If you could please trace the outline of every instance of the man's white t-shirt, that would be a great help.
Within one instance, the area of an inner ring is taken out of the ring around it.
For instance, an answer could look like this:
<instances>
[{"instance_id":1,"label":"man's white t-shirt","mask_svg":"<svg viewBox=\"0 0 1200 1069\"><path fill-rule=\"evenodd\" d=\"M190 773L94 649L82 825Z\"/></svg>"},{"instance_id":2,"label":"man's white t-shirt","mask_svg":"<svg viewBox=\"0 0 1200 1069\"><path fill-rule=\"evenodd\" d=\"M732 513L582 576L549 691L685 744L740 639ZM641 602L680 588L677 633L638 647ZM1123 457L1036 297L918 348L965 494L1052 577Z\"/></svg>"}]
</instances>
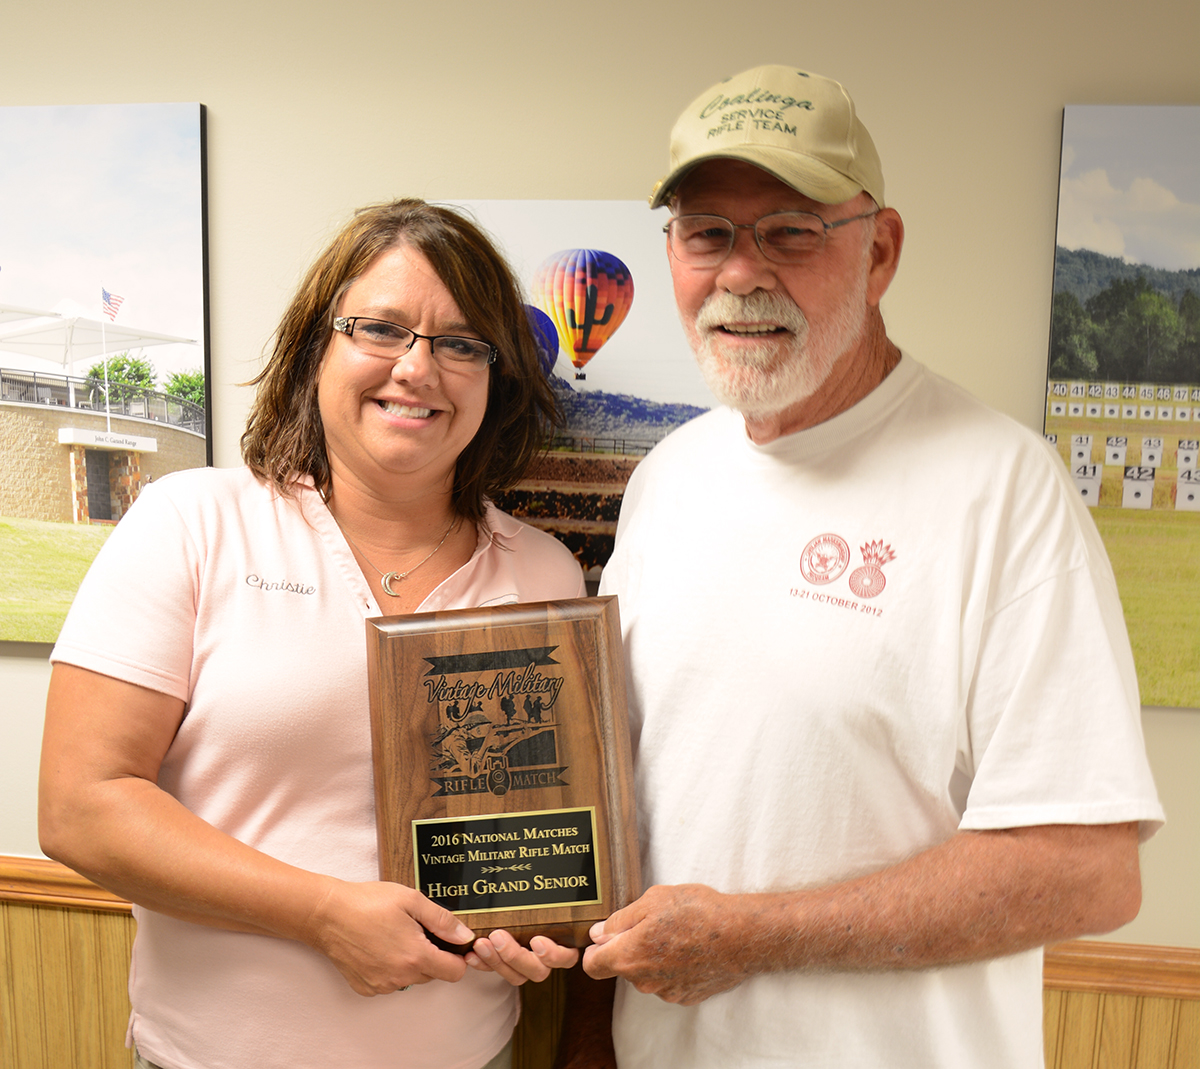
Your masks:
<instances>
[{"instance_id":1,"label":"man's white t-shirt","mask_svg":"<svg viewBox=\"0 0 1200 1069\"><path fill-rule=\"evenodd\" d=\"M1102 544L1062 465L1043 441L905 357L883 384L854 408L818 426L758 447L747 438L742 418L726 408L708 413L666 438L635 471L624 500L615 552L602 578L601 593L618 594L627 655L645 883L704 883L724 892L780 891L821 886L880 870L963 831L1062 823L1101 824L1140 820L1148 836L1163 819L1144 752L1135 674L1116 589ZM809 1066L974 1069L1041 1065L1040 950L984 963L912 972L760 975L695 1007L674 1006L620 984L614 1033L621 1069Z\"/></svg>"}]
</instances>

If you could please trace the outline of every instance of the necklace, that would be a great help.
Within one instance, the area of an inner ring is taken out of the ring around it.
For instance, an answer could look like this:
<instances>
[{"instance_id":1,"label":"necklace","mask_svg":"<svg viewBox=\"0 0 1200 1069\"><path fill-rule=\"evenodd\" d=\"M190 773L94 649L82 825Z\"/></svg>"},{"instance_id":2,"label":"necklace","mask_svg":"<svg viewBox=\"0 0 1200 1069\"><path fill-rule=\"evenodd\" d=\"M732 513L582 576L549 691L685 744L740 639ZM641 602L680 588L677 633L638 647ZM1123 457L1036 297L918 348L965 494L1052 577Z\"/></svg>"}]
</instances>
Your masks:
<instances>
[{"instance_id":1,"label":"necklace","mask_svg":"<svg viewBox=\"0 0 1200 1069\"><path fill-rule=\"evenodd\" d=\"M349 544L357 551L364 561L372 567L381 577L381 585L386 594L392 597L400 597L399 593L392 588L392 582L402 581L429 561L442 547L451 533L459 525L459 517L454 518L438 543L427 556L404 572L390 571L385 573L366 558L365 554L357 544L351 538L331 511L331 515Z\"/></svg>"}]
</instances>

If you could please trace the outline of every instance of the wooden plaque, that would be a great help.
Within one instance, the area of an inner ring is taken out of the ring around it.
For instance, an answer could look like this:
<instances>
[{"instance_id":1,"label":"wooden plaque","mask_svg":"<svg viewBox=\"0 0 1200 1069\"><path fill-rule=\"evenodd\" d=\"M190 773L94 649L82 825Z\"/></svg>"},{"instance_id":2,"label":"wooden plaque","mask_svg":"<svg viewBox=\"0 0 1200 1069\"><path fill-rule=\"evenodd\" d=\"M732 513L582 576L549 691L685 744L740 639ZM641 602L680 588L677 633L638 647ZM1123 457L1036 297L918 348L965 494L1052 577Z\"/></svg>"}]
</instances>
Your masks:
<instances>
[{"instance_id":1,"label":"wooden plaque","mask_svg":"<svg viewBox=\"0 0 1200 1069\"><path fill-rule=\"evenodd\" d=\"M606 597L434 612L368 620L368 663L381 878L413 886L463 919L480 936L502 927L526 945L533 935L544 934L565 945L584 946L589 926L632 901L641 890L620 630L616 598Z\"/></svg>"}]
</instances>

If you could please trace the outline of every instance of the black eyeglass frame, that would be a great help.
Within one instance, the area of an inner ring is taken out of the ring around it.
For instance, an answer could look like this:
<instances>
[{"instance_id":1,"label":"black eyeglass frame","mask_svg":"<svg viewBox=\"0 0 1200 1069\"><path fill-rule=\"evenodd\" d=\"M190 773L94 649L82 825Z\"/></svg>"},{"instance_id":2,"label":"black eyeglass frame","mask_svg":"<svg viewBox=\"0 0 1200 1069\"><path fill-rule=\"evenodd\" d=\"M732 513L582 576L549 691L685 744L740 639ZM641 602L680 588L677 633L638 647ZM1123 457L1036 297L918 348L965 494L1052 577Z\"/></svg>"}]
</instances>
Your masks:
<instances>
[{"instance_id":1,"label":"black eyeglass frame","mask_svg":"<svg viewBox=\"0 0 1200 1069\"><path fill-rule=\"evenodd\" d=\"M360 322L384 323L394 328L408 332L412 336L407 346L393 356L378 355L359 348L366 355L376 359L388 359L395 360L411 351L417 340L430 340L431 352L441 367L441 361L437 355L436 341L447 339L470 342L487 346L488 352L485 359L474 358L463 360L449 359L452 366L481 368L494 364L498 357L498 348L482 339L455 335L443 335L431 336L420 334L403 325L374 317L360 316L338 316L333 319L332 328L336 331L342 333L353 340L356 325Z\"/></svg>"},{"instance_id":2,"label":"black eyeglass frame","mask_svg":"<svg viewBox=\"0 0 1200 1069\"><path fill-rule=\"evenodd\" d=\"M792 209L769 213L749 224L737 224L725 217L714 213L688 213L672 217L662 228L663 233L667 236L672 255L683 263L711 267L718 266L728 258L736 244L736 230L741 229L752 229L758 249L767 260L776 263L800 263L808 255L817 254L824 250L824 244L818 250L794 260L780 260L764 247L759 227L764 221L780 215L798 215L812 218L821 224L826 242L829 232L850 223L874 217L879 214L880 209L876 208L865 213L829 222L816 213L798 209ZM721 220L730 227L728 246L723 256L710 261L706 259L690 259L678 254L672 229L677 222L690 218L708 218Z\"/></svg>"}]
</instances>

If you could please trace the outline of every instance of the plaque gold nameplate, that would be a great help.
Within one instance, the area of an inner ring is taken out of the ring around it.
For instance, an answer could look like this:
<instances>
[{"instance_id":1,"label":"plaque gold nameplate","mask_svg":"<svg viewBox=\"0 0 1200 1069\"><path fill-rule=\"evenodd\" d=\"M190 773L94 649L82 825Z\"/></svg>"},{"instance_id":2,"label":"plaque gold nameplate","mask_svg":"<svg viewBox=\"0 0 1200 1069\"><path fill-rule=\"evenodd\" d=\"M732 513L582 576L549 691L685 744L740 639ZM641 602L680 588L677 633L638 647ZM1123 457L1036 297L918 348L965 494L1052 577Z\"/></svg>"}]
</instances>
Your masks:
<instances>
[{"instance_id":1,"label":"plaque gold nameplate","mask_svg":"<svg viewBox=\"0 0 1200 1069\"><path fill-rule=\"evenodd\" d=\"M620 631L615 597L521 604L377 618L368 621L368 665L381 878L413 886L457 915L480 936L501 927L524 943L541 933L567 945L585 946L590 925L632 901L641 890Z\"/></svg>"}]
</instances>

